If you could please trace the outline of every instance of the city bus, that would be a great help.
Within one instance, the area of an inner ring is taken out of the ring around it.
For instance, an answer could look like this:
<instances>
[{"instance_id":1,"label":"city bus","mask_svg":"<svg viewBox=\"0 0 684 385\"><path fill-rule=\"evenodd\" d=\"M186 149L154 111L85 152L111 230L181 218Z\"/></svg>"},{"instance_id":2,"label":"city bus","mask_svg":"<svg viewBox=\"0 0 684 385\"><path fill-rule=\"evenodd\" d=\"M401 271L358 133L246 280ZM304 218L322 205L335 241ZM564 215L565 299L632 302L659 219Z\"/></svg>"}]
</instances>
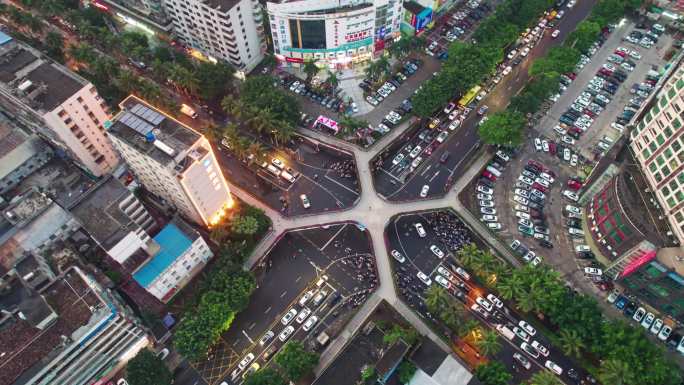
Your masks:
<instances>
[{"instance_id":1,"label":"city bus","mask_svg":"<svg viewBox=\"0 0 684 385\"><path fill-rule=\"evenodd\" d=\"M472 88L459 100L458 104L463 107L465 107L469 105L474 99L480 91L481 87L477 85Z\"/></svg>"}]
</instances>

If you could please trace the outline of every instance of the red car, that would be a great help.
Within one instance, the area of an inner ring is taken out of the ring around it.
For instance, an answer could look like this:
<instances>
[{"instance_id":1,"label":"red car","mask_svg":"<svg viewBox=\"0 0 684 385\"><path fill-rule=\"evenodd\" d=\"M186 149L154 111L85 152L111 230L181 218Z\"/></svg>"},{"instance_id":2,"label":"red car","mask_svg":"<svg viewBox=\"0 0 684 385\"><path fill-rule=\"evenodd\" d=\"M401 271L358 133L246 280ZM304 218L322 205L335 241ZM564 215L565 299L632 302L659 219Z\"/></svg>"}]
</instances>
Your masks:
<instances>
[{"instance_id":1,"label":"red car","mask_svg":"<svg viewBox=\"0 0 684 385\"><path fill-rule=\"evenodd\" d=\"M570 78L570 79L575 80L576 78L576 74L574 72L571 72L564 74Z\"/></svg>"},{"instance_id":2,"label":"red car","mask_svg":"<svg viewBox=\"0 0 684 385\"><path fill-rule=\"evenodd\" d=\"M588 109L584 109L583 112L583 113L588 115L593 118L594 118L598 115L592 111Z\"/></svg>"},{"instance_id":3,"label":"red car","mask_svg":"<svg viewBox=\"0 0 684 385\"><path fill-rule=\"evenodd\" d=\"M540 170L544 170L545 168L543 164L537 161L533 160L528 160L527 164L530 165L534 166L540 169Z\"/></svg>"},{"instance_id":4,"label":"red car","mask_svg":"<svg viewBox=\"0 0 684 385\"><path fill-rule=\"evenodd\" d=\"M551 142L549 142L549 151L551 155L555 155L557 151L557 148L555 143Z\"/></svg>"},{"instance_id":5,"label":"red car","mask_svg":"<svg viewBox=\"0 0 684 385\"><path fill-rule=\"evenodd\" d=\"M600 74L607 76L611 76L613 72L605 68L601 68L598 72Z\"/></svg>"},{"instance_id":6,"label":"red car","mask_svg":"<svg viewBox=\"0 0 684 385\"><path fill-rule=\"evenodd\" d=\"M570 179L567 181L567 185L569 189L570 188L574 190L579 190L582 186L582 184L576 180Z\"/></svg>"},{"instance_id":7,"label":"red car","mask_svg":"<svg viewBox=\"0 0 684 385\"><path fill-rule=\"evenodd\" d=\"M625 56L626 58L626 53L618 50L615 50L614 53L615 54L620 56L624 58Z\"/></svg>"},{"instance_id":8,"label":"red car","mask_svg":"<svg viewBox=\"0 0 684 385\"><path fill-rule=\"evenodd\" d=\"M546 193L548 191L547 188L536 182L535 181L532 185L532 188L536 189L544 193Z\"/></svg>"},{"instance_id":9,"label":"red car","mask_svg":"<svg viewBox=\"0 0 684 385\"><path fill-rule=\"evenodd\" d=\"M483 170L482 176L486 177L487 178L492 181L496 181L496 176L485 170L484 172Z\"/></svg>"}]
</instances>

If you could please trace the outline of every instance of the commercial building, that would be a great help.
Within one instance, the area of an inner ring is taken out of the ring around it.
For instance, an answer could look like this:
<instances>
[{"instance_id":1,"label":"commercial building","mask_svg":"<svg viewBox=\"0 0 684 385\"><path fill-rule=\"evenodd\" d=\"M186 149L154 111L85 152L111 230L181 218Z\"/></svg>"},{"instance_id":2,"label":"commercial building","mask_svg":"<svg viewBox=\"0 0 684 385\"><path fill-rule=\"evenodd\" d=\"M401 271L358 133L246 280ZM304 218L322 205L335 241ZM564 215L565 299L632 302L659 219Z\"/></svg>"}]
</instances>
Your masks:
<instances>
[{"instance_id":1,"label":"commercial building","mask_svg":"<svg viewBox=\"0 0 684 385\"><path fill-rule=\"evenodd\" d=\"M371 60L374 56L383 52L386 41L399 37L403 11L402 0L369 0L365 1L343 0L309 0L289 1L285 0L280 2L267 2L267 8L275 55L281 62L291 66L298 67L307 60L316 60L319 66L334 69L349 68L355 64Z\"/></svg>"},{"instance_id":2,"label":"commercial building","mask_svg":"<svg viewBox=\"0 0 684 385\"><path fill-rule=\"evenodd\" d=\"M92 84L60 65L48 59L38 51L0 32L0 108L26 126L46 139L62 152L68 155L74 162L93 176L98 177L111 171L118 163L117 155L105 133L103 124L109 117L106 104Z\"/></svg>"},{"instance_id":3,"label":"commercial building","mask_svg":"<svg viewBox=\"0 0 684 385\"><path fill-rule=\"evenodd\" d=\"M26 177L47 163L53 157L53 151L45 142L36 135L26 131L17 125L6 116L0 112L0 194L4 194L9 190L16 186Z\"/></svg>"},{"instance_id":4,"label":"commercial building","mask_svg":"<svg viewBox=\"0 0 684 385\"><path fill-rule=\"evenodd\" d=\"M124 23L138 28L148 33L164 38L170 38L172 34L172 24L171 20L164 11L162 0L95 0L91 4L108 13L113 17Z\"/></svg>"},{"instance_id":5,"label":"commercial building","mask_svg":"<svg viewBox=\"0 0 684 385\"><path fill-rule=\"evenodd\" d=\"M92 384L121 368L144 347L149 343L147 335L130 316L130 312L113 297L111 292L104 290L90 277L77 267L71 267L59 275L45 275L40 271L45 267L35 264L36 270L25 272L32 265L18 266L0 277L0 330L0 384L32 385L36 384L58 384L81 385ZM44 277L43 286L37 287L30 282L38 273Z\"/></svg>"},{"instance_id":6,"label":"commercial building","mask_svg":"<svg viewBox=\"0 0 684 385\"><path fill-rule=\"evenodd\" d=\"M210 60L222 59L230 63L243 72L249 72L261 61L266 50L266 44L264 40L264 28L262 22L261 7L258 0L164 0L164 6L172 22L176 37L194 49L203 56Z\"/></svg>"},{"instance_id":7,"label":"commercial building","mask_svg":"<svg viewBox=\"0 0 684 385\"><path fill-rule=\"evenodd\" d=\"M163 200L186 218L203 226L210 226L219 222L233 203L228 186L208 140L196 131L151 106L135 96L129 96L120 103L121 112L107 124L111 139L117 149L145 189Z\"/></svg>"},{"instance_id":8,"label":"commercial building","mask_svg":"<svg viewBox=\"0 0 684 385\"><path fill-rule=\"evenodd\" d=\"M638 117L638 121L631 133L631 147L650 187L663 211L665 219L669 222L674 236L680 243L684 242L684 91L684 66L678 64L672 71L669 77L665 77L661 82L662 86L641 115Z\"/></svg>"}]
</instances>

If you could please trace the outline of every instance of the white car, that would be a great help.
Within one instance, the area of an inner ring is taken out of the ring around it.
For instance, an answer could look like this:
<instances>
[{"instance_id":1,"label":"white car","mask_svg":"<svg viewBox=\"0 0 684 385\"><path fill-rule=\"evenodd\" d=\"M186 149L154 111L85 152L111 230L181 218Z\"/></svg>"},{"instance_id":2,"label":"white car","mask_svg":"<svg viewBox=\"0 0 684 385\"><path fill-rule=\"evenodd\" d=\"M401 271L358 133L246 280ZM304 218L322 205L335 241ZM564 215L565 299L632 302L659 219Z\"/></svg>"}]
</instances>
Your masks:
<instances>
[{"instance_id":1,"label":"white car","mask_svg":"<svg viewBox=\"0 0 684 385\"><path fill-rule=\"evenodd\" d=\"M493 305L482 297L477 297L475 301L477 304L481 306L486 310L490 312L493 310Z\"/></svg>"},{"instance_id":2,"label":"white car","mask_svg":"<svg viewBox=\"0 0 684 385\"><path fill-rule=\"evenodd\" d=\"M579 200L579 196L574 192L569 190L564 190L562 194L565 197L569 199L574 202L576 202Z\"/></svg>"},{"instance_id":3,"label":"white car","mask_svg":"<svg viewBox=\"0 0 684 385\"><path fill-rule=\"evenodd\" d=\"M314 295L314 291L309 290L300 298L299 302L298 302L300 306L304 306L313 296Z\"/></svg>"},{"instance_id":4,"label":"white car","mask_svg":"<svg viewBox=\"0 0 684 385\"><path fill-rule=\"evenodd\" d=\"M522 329L516 326L513 329L514 334L524 341L527 342L529 342L530 338L530 336Z\"/></svg>"},{"instance_id":5,"label":"white car","mask_svg":"<svg viewBox=\"0 0 684 385\"><path fill-rule=\"evenodd\" d=\"M629 56L635 60L640 60L642 57L640 53L634 50L632 50L631 52L630 50Z\"/></svg>"},{"instance_id":6,"label":"white car","mask_svg":"<svg viewBox=\"0 0 684 385\"><path fill-rule=\"evenodd\" d=\"M430 286L432 282L432 281L427 275L420 271L417 274L417 276L425 285Z\"/></svg>"},{"instance_id":7,"label":"white car","mask_svg":"<svg viewBox=\"0 0 684 385\"><path fill-rule=\"evenodd\" d=\"M523 175L522 175L518 177L518 180L528 185L532 185L533 184L533 180L530 178Z\"/></svg>"},{"instance_id":8,"label":"white car","mask_svg":"<svg viewBox=\"0 0 684 385\"><path fill-rule=\"evenodd\" d=\"M497 212L496 209L492 208L481 207L480 210L482 214L495 215L496 215Z\"/></svg>"},{"instance_id":9,"label":"white car","mask_svg":"<svg viewBox=\"0 0 684 385\"><path fill-rule=\"evenodd\" d=\"M543 147L542 146L542 140L539 138L535 138L534 141L534 145L536 150L538 151L542 151Z\"/></svg>"},{"instance_id":10,"label":"white car","mask_svg":"<svg viewBox=\"0 0 684 385\"><path fill-rule=\"evenodd\" d=\"M291 309L282 317L281 322L284 325L288 325L294 318L297 314L297 310L295 309Z\"/></svg>"},{"instance_id":11,"label":"white car","mask_svg":"<svg viewBox=\"0 0 684 385\"><path fill-rule=\"evenodd\" d=\"M520 320L518 324L523 330L531 336L534 336L536 333L536 329L530 325L530 324L523 320Z\"/></svg>"},{"instance_id":12,"label":"white car","mask_svg":"<svg viewBox=\"0 0 684 385\"><path fill-rule=\"evenodd\" d=\"M480 200L479 203L480 207L486 207L493 208L495 205L493 201Z\"/></svg>"},{"instance_id":13,"label":"white car","mask_svg":"<svg viewBox=\"0 0 684 385\"><path fill-rule=\"evenodd\" d=\"M502 223L494 222L487 222L487 226L489 229L498 231L502 229L504 227L500 224Z\"/></svg>"},{"instance_id":14,"label":"white car","mask_svg":"<svg viewBox=\"0 0 684 385\"><path fill-rule=\"evenodd\" d=\"M243 370L253 361L255 357L253 353L249 353L241 360L238 366L241 370Z\"/></svg>"},{"instance_id":15,"label":"white car","mask_svg":"<svg viewBox=\"0 0 684 385\"><path fill-rule=\"evenodd\" d=\"M477 195L477 199L480 200L492 200L493 198L493 196L489 194L479 193Z\"/></svg>"},{"instance_id":16,"label":"white car","mask_svg":"<svg viewBox=\"0 0 684 385\"><path fill-rule=\"evenodd\" d=\"M449 289L451 288L451 284L447 279L442 276L438 274L436 275L435 276L435 281L442 286L447 289Z\"/></svg>"},{"instance_id":17,"label":"white car","mask_svg":"<svg viewBox=\"0 0 684 385\"><path fill-rule=\"evenodd\" d=\"M485 222L496 222L498 221L498 217L493 215L483 215L482 217L482 221Z\"/></svg>"},{"instance_id":18,"label":"white car","mask_svg":"<svg viewBox=\"0 0 684 385\"><path fill-rule=\"evenodd\" d=\"M304 208L309 208L310 206L310 202L306 194L301 194L300 197L300 199Z\"/></svg>"},{"instance_id":19,"label":"white car","mask_svg":"<svg viewBox=\"0 0 684 385\"><path fill-rule=\"evenodd\" d=\"M524 212L526 213L529 212L529 207L524 205L516 204L514 208L515 211L519 211Z\"/></svg>"},{"instance_id":20,"label":"white car","mask_svg":"<svg viewBox=\"0 0 684 385\"><path fill-rule=\"evenodd\" d=\"M271 162L273 165L282 170L283 169L285 168L283 161L277 158L273 158Z\"/></svg>"},{"instance_id":21,"label":"white car","mask_svg":"<svg viewBox=\"0 0 684 385\"><path fill-rule=\"evenodd\" d=\"M643 307L639 307L632 317L634 321L639 322L643 319L646 313L646 311Z\"/></svg>"},{"instance_id":22,"label":"white car","mask_svg":"<svg viewBox=\"0 0 684 385\"><path fill-rule=\"evenodd\" d=\"M510 60L513 59L516 55L517 54L517 50L513 49L515 50L510 51L508 55L507 54L507 58Z\"/></svg>"},{"instance_id":23,"label":"white car","mask_svg":"<svg viewBox=\"0 0 684 385\"><path fill-rule=\"evenodd\" d=\"M448 129L451 131L455 130L461 124L461 120L455 120L449 124Z\"/></svg>"},{"instance_id":24,"label":"white car","mask_svg":"<svg viewBox=\"0 0 684 385\"><path fill-rule=\"evenodd\" d=\"M551 35L552 38L557 38L560 34L561 31L558 29L557 29L553 31Z\"/></svg>"},{"instance_id":25,"label":"white car","mask_svg":"<svg viewBox=\"0 0 684 385\"><path fill-rule=\"evenodd\" d=\"M502 75L506 76L507 75L511 73L512 69L512 67L511 66L507 66L502 72Z\"/></svg>"},{"instance_id":26,"label":"white car","mask_svg":"<svg viewBox=\"0 0 684 385\"><path fill-rule=\"evenodd\" d=\"M419 236L419 237L423 238L426 236L426 232L424 228L421 223L414 223L414 226Z\"/></svg>"},{"instance_id":27,"label":"white car","mask_svg":"<svg viewBox=\"0 0 684 385\"><path fill-rule=\"evenodd\" d=\"M522 219L526 219L529 220L530 218L530 217L529 213L524 212L520 211L516 211L515 214L515 216Z\"/></svg>"},{"instance_id":28,"label":"white car","mask_svg":"<svg viewBox=\"0 0 684 385\"><path fill-rule=\"evenodd\" d=\"M308 331L312 329L318 321L318 317L316 316L312 316L304 323L303 327L302 327L304 331Z\"/></svg>"},{"instance_id":29,"label":"white car","mask_svg":"<svg viewBox=\"0 0 684 385\"><path fill-rule=\"evenodd\" d=\"M575 141L573 138L567 135L563 135L562 140L563 142L568 144L570 145L574 145Z\"/></svg>"},{"instance_id":30,"label":"white car","mask_svg":"<svg viewBox=\"0 0 684 385\"><path fill-rule=\"evenodd\" d=\"M503 306L504 305L502 301L498 298L492 294L491 293L486 296L487 300L493 304L496 308L501 309Z\"/></svg>"},{"instance_id":31,"label":"white car","mask_svg":"<svg viewBox=\"0 0 684 385\"><path fill-rule=\"evenodd\" d=\"M542 140L542 147L544 152L549 152L549 142L546 140Z\"/></svg>"},{"instance_id":32,"label":"white car","mask_svg":"<svg viewBox=\"0 0 684 385\"><path fill-rule=\"evenodd\" d=\"M516 196L513 197L513 200L518 203L525 206L529 204L529 203L528 199L521 197L516 195Z\"/></svg>"},{"instance_id":33,"label":"white car","mask_svg":"<svg viewBox=\"0 0 684 385\"><path fill-rule=\"evenodd\" d=\"M539 174L540 177L544 179L549 183L553 183L555 180L551 175L545 172L543 172Z\"/></svg>"},{"instance_id":34,"label":"white car","mask_svg":"<svg viewBox=\"0 0 684 385\"><path fill-rule=\"evenodd\" d=\"M405 262L405 258L399 251L395 250L391 250L390 255L391 253L392 257L400 263L404 263Z\"/></svg>"},{"instance_id":35,"label":"white car","mask_svg":"<svg viewBox=\"0 0 684 385\"><path fill-rule=\"evenodd\" d=\"M455 268L455 272L465 280L470 280L470 276L465 270L460 267Z\"/></svg>"},{"instance_id":36,"label":"white car","mask_svg":"<svg viewBox=\"0 0 684 385\"><path fill-rule=\"evenodd\" d=\"M395 157L392 162L394 166L395 165L396 165L402 162L402 161L405 157L406 156L402 153L401 153L396 156Z\"/></svg>"},{"instance_id":37,"label":"white car","mask_svg":"<svg viewBox=\"0 0 684 385\"><path fill-rule=\"evenodd\" d=\"M424 198L427 197L429 189L429 185L425 185L421 188L420 197Z\"/></svg>"},{"instance_id":38,"label":"white car","mask_svg":"<svg viewBox=\"0 0 684 385\"><path fill-rule=\"evenodd\" d=\"M434 255L441 259L442 258L445 256L445 253L435 245L431 245L430 248L430 249Z\"/></svg>"},{"instance_id":39,"label":"white car","mask_svg":"<svg viewBox=\"0 0 684 385\"><path fill-rule=\"evenodd\" d=\"M581 212L580 208L570 205L566 205L565 208L566 211L572 213L579 215Z\"/></svg>"},{"instance_id":40,"label":"white car","mask_svg":"<svg viewBox=\"0 0 684 385\"><path fill-rule=\"evenodd\" d=\"M655 317L653 313L649 312L647 314L641 322L641 326L645 328L648 331L655 320Z\"/></svg>"},{"instance_id":41,"label":"white car","mask_svg":"<svg viewBox=\"0 0 684 385\"><path fill-rule=\"evenodd\" d=\"M311 310L308 308L303 308L299 313L297 317L296 318L296 322L300 324L304 322L308 317L311 313Z\"/></svg>"},{"instance_id":42,"label":"white car","mask_svg":"<svg viewBox=\"0 0 684 385\"><path fill-rule=\"evenodd\" d=\"M591 267L586 267L584 268L584 272L586 275L595 276L601 276L602 274L602 270L597 268Z\"/></svg>"},{"instance_id":43,"label":"white car","mask_svg":"<svg viewBox=\"0 0 684 385\"><path fill-rule=\"evenodd\" d=\"M650 331L652 334L657 335L661 329L663 325L663 321L660 319L656 319L652 326L651 325Z\"/></svg>"},{"instance_id":44,"label":"white car","mask_svg":"<svg viewBox=\"0 0 684 385\"><path fill-rule=\"evenodd\" d=\"M478 185L476 189L479 192L487 194L493 194L493 189L487 187L482 185Z\"/></svg>"},{"instance_id":45,"label":"white car","mask_svg":"<svg viewBox=\"0 0 684 385\"><path fill-rule=\"evenodd\" d=\"M548 357L550 352L548 348L544 346L540 343L538 341L534 340L531 344L532 347L536 349L539 353L545 357Z\"/></svg>"},{"instance_id":46,"label":"white car","mask_svg":"<svg viewBox=\"0 0 684 385\"><path fill-rule=\"evenodd\" d=\"M672 331L672 328L668 325L664 325L661 329L657 336L659 340L664 341L666 341L669 337Z\"/></svg>"},{"instance_id":47,"label":"white car","mask_svg":"<svg viewBox=\"0 0 684 385\"><path fill-rule=\"evenodd\" d=\"M443 143L444 141L448 136L448 132L447 131L443 131L436 137L436 141L439 143Z\"/></svg>"},{"instance_id":48,"label":"white car","mask_svg":"<svg viewBox=\"0 0 684 385\"><path fill-rule=\"evenodd\" d=\"M515 189L514 192L517 195L525 198L529 198L529 194L527 190L521 189Z\"/></svg>"},{"instance_id":49,"label":"white car","mask_svg":"<svg viewBox=\"0 0 684 385\"><path fill-rule=\"evenodd\" d=\"M282 342L284 342L292 335L294 331L294 327L291 325L289 326L287 326L279 335L279 340Z\"/></svg>"},{"instance_id":50,"label":"white car","mask_svg":"<svg viewBox=\"0 0 684 385\"><path fill-rule=\"evenodd\" d=\"M438 266L439 267L437 269L438 273L447 278L451 280L452 276L451 272L442 266Z\"/></svg>"},{"instance_id":51,"label":"white car","mask_svg":"<svg viewBox=\"0 0 684 385\"><path fill-rule=\"evenodd\" d=\"M529 53L530 52L530 48L529 47L525 47L521 50L520 54L522 57L526 57Z\"/></svg>"},{"instance_id":52,"label":"white car","mask_svg":"<svg viewBox=\"0 0 684 385\"><path fill-rule=\"evenodd\" d=\"M545 363L545 367L547 368L559 376L562 375L563 371L563 369L555 363L553 361L547 360Z\"/></svg>"}]
</instances>

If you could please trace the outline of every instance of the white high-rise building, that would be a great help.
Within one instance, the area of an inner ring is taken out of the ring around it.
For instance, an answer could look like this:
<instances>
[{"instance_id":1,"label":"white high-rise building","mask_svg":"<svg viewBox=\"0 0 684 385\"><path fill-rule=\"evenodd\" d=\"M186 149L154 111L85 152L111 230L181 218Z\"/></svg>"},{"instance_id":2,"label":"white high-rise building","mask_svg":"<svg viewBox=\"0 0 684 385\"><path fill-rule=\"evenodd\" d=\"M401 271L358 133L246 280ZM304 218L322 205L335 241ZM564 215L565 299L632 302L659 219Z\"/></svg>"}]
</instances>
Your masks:
<instances>
[{"instance_id":1,"label":"white high-rise building","mask_svg":"<svg viewBox=\"0 0 684 385\"><path fill-rule=\"evenodd\" d=\"M258 0L164 0L164 5L168 15L171 19L174 27L174 32L178 38L208 58L225 60L243 72L250 72L262 59L267 46L264 40L264 28L262 22L261 7Z\"/></svg>"},{"instance_id":2,"label":"white high-rise building","mask_svg":"<svg viewBox=\"0 0 684 385\"><path fill-rule=\"evenodd\" d=\"M267 8L275 55L280 61L296 67L308 60L317 60L318 65L333 68L348 68L354 64L370 60L376 55L383 52L386 41L396 38L400 35L400 25L403 13L402 0L284 0L279 2L267 2Z\"/></svg>"},{"instance_id":3,"label":"white high-rise building","mask_svg":"<svg viewBox=\"0 0 684 385\"><path fill-rule=\"evenodd\" d=\"M208 140L204 136L144 102L143 100L131 95L120 103L121 112L115 116L113 120L107 124L110 136L114 145L146 190L161 198L174 207L182 216L203 226L210 226L219 222L233 203L229 188Z\"/></svg>"},{"instance_id":4,"label":"white high-rise building","mask_svg":"<svg viewBox=\"0 0 684 385\"><path fill-rule=\"evenodd\" d=\"M680 243L684 243L684 66L681 65L672 72L670 77L666 79L662 87L646 108L631 133L631 147L664 213Z\"/></svg>"},{"instance_id":5,"label":"white high-rise building","mask_svg":"<svg viewBox=\"0 0 684 385\"><path fill-rule=\"evenodd\" d=\"M104 122L109 119L107 106L92 84L64 67L47 59L38 51L0 32L0 107L10 116L19 120L63 151L77 164L94 176L100 176L113 170L118 163L118 157L105 133Z\"/></svg>"}]
</instances>

